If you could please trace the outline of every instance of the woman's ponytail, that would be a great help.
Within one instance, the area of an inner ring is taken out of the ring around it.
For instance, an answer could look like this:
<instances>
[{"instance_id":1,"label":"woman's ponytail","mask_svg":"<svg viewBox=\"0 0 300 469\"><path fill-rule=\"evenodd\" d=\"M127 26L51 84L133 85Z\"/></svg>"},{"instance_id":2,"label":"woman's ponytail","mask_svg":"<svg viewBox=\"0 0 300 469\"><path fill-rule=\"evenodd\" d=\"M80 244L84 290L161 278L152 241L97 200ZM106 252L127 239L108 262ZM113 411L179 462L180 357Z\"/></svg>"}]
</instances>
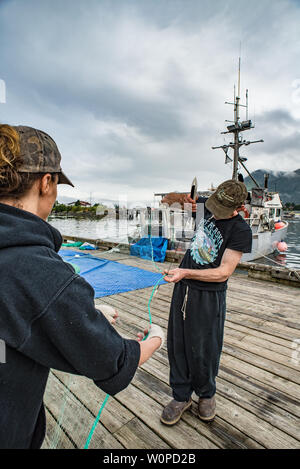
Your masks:
<instances>
[{"instance_id":1,"label":"woman's ponytail","mask_svg":"<svg viewBox=\"0 0 300 469\"><path fill-rule=\"evenodd\" d=\"M22 162L20 156L20 140L18 132L12 127L6 124L0 124L0 182L4 182L3 180L7 179L8 173L12 172L18 169Z\"/></svg>"}]
</instances>

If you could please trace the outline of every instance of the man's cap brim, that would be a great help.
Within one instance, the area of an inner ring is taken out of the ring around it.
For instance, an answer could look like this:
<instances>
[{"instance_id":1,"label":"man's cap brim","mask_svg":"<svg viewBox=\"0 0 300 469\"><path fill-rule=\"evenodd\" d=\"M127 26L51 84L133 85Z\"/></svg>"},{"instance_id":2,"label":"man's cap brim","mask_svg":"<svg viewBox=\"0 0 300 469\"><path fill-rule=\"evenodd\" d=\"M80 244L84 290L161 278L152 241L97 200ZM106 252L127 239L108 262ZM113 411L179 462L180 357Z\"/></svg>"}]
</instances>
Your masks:
<instances>
[{"instance_id":1,"label":"man's cap brim","mask_svg":"<svg viewBox=\"0 0 300 469\"><path fill-rule=\"evenodd\" d=\"M63 171L61 171L59 175L59 182L57 183L62 184L64 184L69 185L73 187L75 187L68 177L67 177Z\"/></svg>"},{"instance_id":2,"label":"man's cap brim","mask_svg":"<svg viewBox=\"0 0 300 469\"><path fill-rule=\"evenodd\" d=\"M220 204L217 198L215 193L208 198L208 199L205 204L206 207L216 218L221 219L225 219L231 216L236 209L237 207L236 208L232 207L225 207Z\"/></svg>"}]
</instances>

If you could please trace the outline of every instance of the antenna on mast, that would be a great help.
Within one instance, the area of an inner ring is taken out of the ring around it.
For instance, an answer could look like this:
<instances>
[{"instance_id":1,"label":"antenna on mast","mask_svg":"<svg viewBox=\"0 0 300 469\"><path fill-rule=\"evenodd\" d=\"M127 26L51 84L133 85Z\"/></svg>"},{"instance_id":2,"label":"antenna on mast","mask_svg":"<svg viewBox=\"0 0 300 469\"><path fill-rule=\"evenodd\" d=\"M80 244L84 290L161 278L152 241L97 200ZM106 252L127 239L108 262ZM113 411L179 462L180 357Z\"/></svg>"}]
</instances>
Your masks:
<instances>
[{"instance_id":1,"label":"antenna on mast","mask_svg":"<svg viewBox=\"0 0 300 469\"><path fill-rule=\"evenodd\" d=\"M239 66L238 81L238 98L240 98L240 91L241 85L240 87L241 83L240 79L241 73L241 57L239 57Z\"/></svg>"},{"instance_id":2,"label":"antenna on mast","mask_svg":"<svg viewBox=\"0 0 300 469\"><path fill-rule=\"evenodd\" d=\"M233 134L235 139L228 144L211 148L214 149L221 148L224 152L226 157L225 160L225 164L232 162L233 164L233 169L232 180L238 180L238 169L239 163L244 168L253 180L255 179L250 174L244 164L247 159L240 156L239 151L241 147L256 143L263 142L263 140L249 141L241 138L240 134L245 131L254 128L252 121L248 117L248 88L246 91L246 105L240 103L241 97L240 98L241 88L241 54L240 52L238 75L238 95L236 95L236 86L234 86L234 103L226 102L224 104L229 104L234 106L234 121L225 121L232 124L227 126L227 131L220 133L223 134ZM246 108L246 121L240 121L240 107ZM228 154L229 149L233 150L233 159ZM258 188L259 187L258 183L254 181Z\"/></svg>"}]
</instances>

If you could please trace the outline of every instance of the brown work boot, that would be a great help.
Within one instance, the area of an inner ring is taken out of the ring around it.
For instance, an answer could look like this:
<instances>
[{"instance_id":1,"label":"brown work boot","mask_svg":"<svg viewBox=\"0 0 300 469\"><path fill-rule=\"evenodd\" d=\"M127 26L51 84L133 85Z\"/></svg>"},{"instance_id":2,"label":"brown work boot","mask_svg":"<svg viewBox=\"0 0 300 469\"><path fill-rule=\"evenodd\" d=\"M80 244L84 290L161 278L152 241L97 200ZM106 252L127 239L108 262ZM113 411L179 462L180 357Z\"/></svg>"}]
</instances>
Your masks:
<instances>
[{"instance_id":1,"label":"brown work boot","mask_svg":"<svg viewBox=\"0 0 300 469\"><path fill-rule=\"evenodd\" d=\"M161 416L161 422L167 425L173 425L177 423L180 419L185 410L187 410L192 404L192 399L190 398L191 399L187 402L179 402L175 400L172 400L164 409Z\"/></svg>"},{"instance_id":2,"label":"brown work boot","mask_svg":"<svg viewBox=\"0 0 300 469\"><path fill-rule=\"evenodd\" d=\"M211 397L213 398L199 398L198 406L199 418L205 422L209 422L213 420L216 414L216 403L215 396Z\"/></svg>"}]
</instances>

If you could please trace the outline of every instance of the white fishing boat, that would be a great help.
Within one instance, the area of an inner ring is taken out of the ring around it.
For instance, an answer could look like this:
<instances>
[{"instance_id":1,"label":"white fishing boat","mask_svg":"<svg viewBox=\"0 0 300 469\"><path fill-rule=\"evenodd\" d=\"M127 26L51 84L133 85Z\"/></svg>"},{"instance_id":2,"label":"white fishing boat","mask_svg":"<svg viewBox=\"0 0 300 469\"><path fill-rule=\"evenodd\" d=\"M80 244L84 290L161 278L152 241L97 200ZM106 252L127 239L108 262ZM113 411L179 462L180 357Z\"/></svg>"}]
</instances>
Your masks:
<instances>
[{"instance_id":1,"label":"white fishing boat","mask_svg":"<svg viewBox=\"0 0 300 469\"><path fill-rule=\"evenodd\" d=\"M227 103L234 106L234 121L228 121L227 130L221 134L232 134L234 138L229 143L212 149L222 149L225 154L225 164L232 163L233 167L232 180L243 180L242 171L246 172L253 182L254 186L249 192L247 201L240 214L250 226L253 234L253 245L251 254L243 254L242 261L252 261L280 250L280 244L286 237L288 229L288 223L283 216L283 208L279 193L269 191L268 186L269 175L265 174L264 188L260 186L248 170L245 164L247 158L240 156L240 147L262 142L264 140L250 141L243 138L243 132L253 129L254 125L248 116L248 90L246 90L246 105L240 104L240 61L239 63L238 94L234 86L234 103ZM180 207L170 207L160 204L158 208L149 208L141 211L140 222L143 236L159 236L166 237L169 241L169 249L178 249L183 250L188 248L191 239L194 235L193 219L190 213ZM246 108L246 120L240 120L240 107ZM215 190L212 188L202 195L208 196ZM166 193L153 194L162 199ZM229 150L233 150L233 158L229 154Z\"/></svg>"},{"instance_id":2,"label":"white fishing boat","mask_svg":"<svg viewBox=\"0 0 300 469\"><path fill-rule=\"evenodd\" d=\"M236 97L236 90L234 86L234 103L226 103L234 106L234 121L225 121L230 123L223 135L229 134L233 134L234 140L228 144L217 147L212 147L212 149L221 148L225 154L225 164L233 163L233 168L232 179L238 180L241 176L241 172L244 170L253 182L254 186L250 192L243 212L241 214L250 226L253 234L253 244L251 253L243 255L242 261L252 261L270 254L279 249L280 244L286 237L288 229L288 222L283 219L283 208L279 193L269 191L268 186L269 175L265 174L264 188L260 186L248 170L245 164L247 158L240 156L240 148L244 146L248 146L255 143L263 143L264 140L250 141L243 138L243 132L255 128L248 116L248 90L246 90L246 105L240 104L240 68L241 60L239 60L238 92ZM242 121L240 118L240 107L246 108L246 119ZM229 154L229 150L233 150L233 158Z\"/></svg>"}]
</instances>

